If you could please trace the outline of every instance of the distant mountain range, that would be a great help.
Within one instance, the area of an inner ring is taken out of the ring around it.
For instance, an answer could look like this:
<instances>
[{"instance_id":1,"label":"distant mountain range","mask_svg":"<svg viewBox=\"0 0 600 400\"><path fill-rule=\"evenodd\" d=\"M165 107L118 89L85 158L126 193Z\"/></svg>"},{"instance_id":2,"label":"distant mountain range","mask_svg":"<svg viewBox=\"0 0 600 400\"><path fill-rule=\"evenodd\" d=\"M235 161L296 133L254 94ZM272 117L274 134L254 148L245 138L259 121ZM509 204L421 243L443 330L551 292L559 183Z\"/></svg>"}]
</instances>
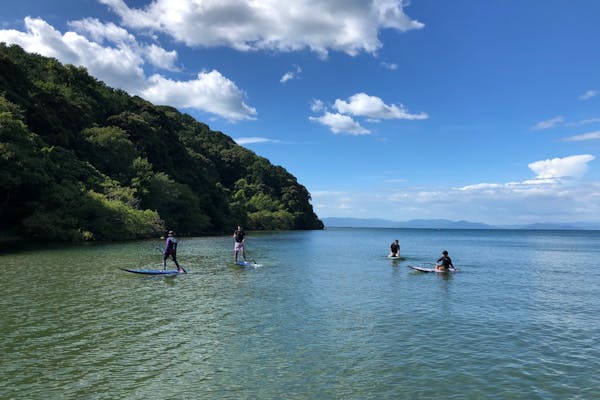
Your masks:
<instances>
[{"instance_id":1,"label":"distant mountain range","mask_svg":"<svg viewBox=\"0 0 600 400\"><path fill-rule=\"evenodd\" d=\"M519 225L491 225L483 223L464 221L465 220L455 221L440 219L417 219L405 221L393 221L381 219L370 219L348 218L333 217L329 218L321 218L326 228L331 227L375 228L402 228L425 229L517 229L540 230L600 230L600 223L575 222L573 223L539 223Z\"/></svg>"}]
</instances>

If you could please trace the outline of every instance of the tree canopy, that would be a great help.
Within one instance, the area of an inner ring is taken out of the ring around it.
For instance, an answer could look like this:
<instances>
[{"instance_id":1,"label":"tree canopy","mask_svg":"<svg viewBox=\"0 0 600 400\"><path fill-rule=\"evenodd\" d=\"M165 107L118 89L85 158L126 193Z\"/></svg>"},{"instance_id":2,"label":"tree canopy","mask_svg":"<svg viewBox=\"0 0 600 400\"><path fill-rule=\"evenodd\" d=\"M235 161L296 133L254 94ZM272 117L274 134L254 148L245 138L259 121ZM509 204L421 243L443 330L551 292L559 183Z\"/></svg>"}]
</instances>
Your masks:
<instances>
[{"instance_id":1,"label":"tree canopy","mask_svg":"<svg viewBox=\"0 0 600 400\"><path fill-rule=\"evenodd\" d=\"M287 171L237 144L228 136L171 107L154 105L140 98L109 87L89 75L85 68L59 64L57 60L27 53L17 46L0 43L0 235L15 235L30 239L69 241L92 240L118 240L151 237L171 228L182 235L214 234L228 232L238 224L250 230L323 229L323 224L314 213L309 192Z\"/></svg>"}]
</instances>

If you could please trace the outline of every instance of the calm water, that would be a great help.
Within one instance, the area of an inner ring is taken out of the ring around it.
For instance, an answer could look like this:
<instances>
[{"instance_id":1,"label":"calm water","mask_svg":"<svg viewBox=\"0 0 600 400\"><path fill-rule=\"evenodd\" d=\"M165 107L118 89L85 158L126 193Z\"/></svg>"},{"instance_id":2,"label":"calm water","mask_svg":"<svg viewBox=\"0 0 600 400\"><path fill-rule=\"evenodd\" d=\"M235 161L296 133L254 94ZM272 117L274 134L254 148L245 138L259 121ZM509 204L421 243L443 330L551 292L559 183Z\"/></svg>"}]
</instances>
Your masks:
<instances>
[{"instance_id":1,"label":"calm water","mask_svg":"<svg viewBox=\"0 0 600 400\"><path fill-rule=\"evenodd\" d=\"M120 271L118 267L143 268L160 266L159 241L35 248L0 254L0 398L5 399L394 399L452 398L495 399L600 399L600 268L600 231L506 231L359 229L332 229L312 232L249 233L248 254L263 266L246 270L230 265L233 243L230 237L181 239L179 258L191 274L174 277L143 277ZM430 265L446 248L460 271L450 276L413 272L406 265ZM390 243L398 238L405 261L397 262L386 259Z\"/></svg>"}]
</instances>

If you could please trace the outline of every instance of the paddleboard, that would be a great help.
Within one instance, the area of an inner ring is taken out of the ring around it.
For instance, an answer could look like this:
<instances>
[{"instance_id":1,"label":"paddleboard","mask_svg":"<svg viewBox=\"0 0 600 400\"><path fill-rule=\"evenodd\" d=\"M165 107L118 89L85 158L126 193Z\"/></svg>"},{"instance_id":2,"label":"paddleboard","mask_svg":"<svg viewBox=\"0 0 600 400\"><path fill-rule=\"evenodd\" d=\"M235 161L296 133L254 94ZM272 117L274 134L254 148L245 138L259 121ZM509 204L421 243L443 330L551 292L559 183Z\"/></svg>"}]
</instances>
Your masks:
<instances>
[{"instance_id":1,"label":"paddleboard","mask_svg":"<svg viewBox=\"0 0 600 400\"><path fill-rule=\"evenodd\" d=\"M171 270L149 269L138 269L136 270L132 269L120 268L121 270L132 273L148 275L171 275L182 274L185 272L176 270L177 269Z\"/></svg>"},{"instance_id":2,"label":"paddleboard","mask_svg":"<svg viewBox=\"0 0 600 400\"><path fill-rule=\"evenodd\" d=\"M251 261L238 261L234 263L236 264L234 265L245 267L260 267L261 265Z\"/></svg>"},{"instance_id":3,"label":"paddleboard","mask_svg":"<svg viewBox=\"0 0 600 400\"><path fill-rule=\"evenodd\" d=\"M446 270L441 270L434 268L429 268L417 266L413 266L409 265L408 267L412 269L417 271L429 273L429 272L442 273L449 273L456 272L457 270L453 268Z\"/></svg>"},{"instance_id":4,"label":"paddleboard","mask_svg":"<svg viewBox=\"0 0 600 400\"><path fill-rule=\"evenodd\" d=\"M398 260L405 259L401 256L394 256L388 255L387 258L395 260Z\"/></svg>"}]
</instances>

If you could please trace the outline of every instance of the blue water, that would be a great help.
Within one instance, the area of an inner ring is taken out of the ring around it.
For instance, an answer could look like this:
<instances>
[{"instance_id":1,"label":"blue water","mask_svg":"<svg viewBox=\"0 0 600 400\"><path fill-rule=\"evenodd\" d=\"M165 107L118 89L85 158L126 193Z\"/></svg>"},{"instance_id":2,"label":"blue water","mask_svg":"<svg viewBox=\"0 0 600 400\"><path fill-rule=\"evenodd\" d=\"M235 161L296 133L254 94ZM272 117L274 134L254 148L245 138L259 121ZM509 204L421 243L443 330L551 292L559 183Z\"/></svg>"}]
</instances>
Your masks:
<instances>
[{"instance_id":1,"label":"blue water","mask_svg":"<svg viewBox=\"0 0 600 400\"><path fill-rule=\"evenodd\" d=\"M0 338L0 399L84 398L89 399L418 399L600 399L600 310L598 290L600 283L600 231L330 229L325 231L252 233L247 236L248 256L261 264L260 268L233 266L231 237L181 238L178 256L190 274L171 277L145 277L118 270L122 268L156 268L162 263L153 241L93 245L37 246L0 254ZM407 265L431 266L446 248L459 271L454 274L419 273ZM393 239L399 239L404 261L389 260L385 257Z\"/></svg>"}]
</instances>

